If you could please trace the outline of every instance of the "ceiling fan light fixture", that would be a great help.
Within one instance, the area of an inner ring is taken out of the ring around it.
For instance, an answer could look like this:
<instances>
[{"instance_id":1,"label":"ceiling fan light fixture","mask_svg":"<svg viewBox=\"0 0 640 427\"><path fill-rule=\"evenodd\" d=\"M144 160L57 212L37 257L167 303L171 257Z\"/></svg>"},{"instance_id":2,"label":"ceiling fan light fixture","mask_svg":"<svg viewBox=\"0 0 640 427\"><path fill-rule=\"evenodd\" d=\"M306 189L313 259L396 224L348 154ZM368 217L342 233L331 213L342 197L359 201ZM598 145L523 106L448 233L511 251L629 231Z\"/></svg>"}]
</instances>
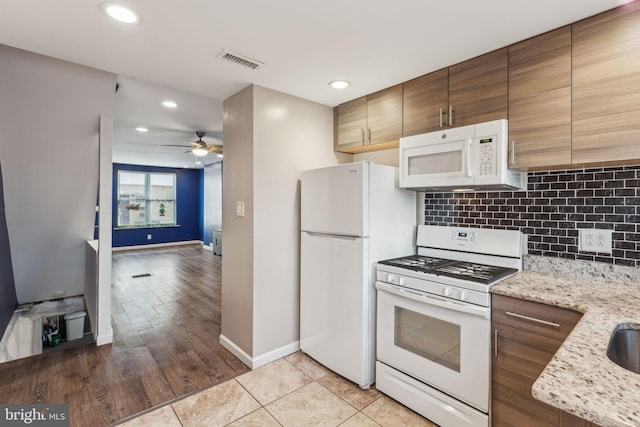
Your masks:
<instances>
[{"instance_id":1,"label":"ceiling fan light fixture","mask_svg":"<svg viewBox=\"0 0 640 427\"><path fill-rule=\"evenodd\" d=\"M203 148L194 148L192 151L192 152L195 156L202 157L207 155L209 151Z\"/></svg>"},{"instance_id":2,"label":"ceiling fan light fixture","mask_svg":"<svg viewBox=\"0 0 640 427\"><path fill-rule=\"evenodd\" d=\"M123 23L132 24L138 23L142 21L142 18L140 14L134 10L125 6L115 3L106 2L101 4L100 5L101 10L105 13L111 18Z\"/></svg>"}]
</instances>

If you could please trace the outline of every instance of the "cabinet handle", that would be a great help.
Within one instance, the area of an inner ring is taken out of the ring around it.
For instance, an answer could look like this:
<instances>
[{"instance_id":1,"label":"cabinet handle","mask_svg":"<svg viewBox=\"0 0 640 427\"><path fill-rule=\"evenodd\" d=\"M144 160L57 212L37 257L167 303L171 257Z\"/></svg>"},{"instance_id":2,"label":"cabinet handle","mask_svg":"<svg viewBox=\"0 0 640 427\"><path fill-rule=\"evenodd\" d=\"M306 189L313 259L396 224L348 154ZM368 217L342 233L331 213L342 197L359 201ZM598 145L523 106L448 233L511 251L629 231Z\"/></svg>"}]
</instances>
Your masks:
<instances>
[{"instance_id":1,"label":"cabinet handle","mask_svg":"<svg viewBox=\"0 0 640 427\"><path fill-rule=\"evenodd\" d=\"M372 132L370 128L368 130L368 144L371 144L371 138Z\"/></svg>"},{"instance_id":2,"label":"cabinet handle","mask_svg":"<svg viewBox=\"0 0 640 427\"><path fill-rule=\"evenodd\" d=\"M364 128L361 128L361 139L363 146L365 143L365 132Z\"/></svg>"},{"instance_id":3,"label":"cabinet handle","mask_svg":"<svg viewBox=\"0 0 640 427\"><path fill-rule=\"evenodd\" d=\"M498 338L499 334L497 329L495 329L494 332L494 355L496 359L498 356Z\"/></svg>"},{"instance_id":4,"label":"cabinet handle","mask_svg":"<svg viewBox=\"0 0 640 427\"><path fill-rule=\"evenodd\" d=\"M453 112L452 105L449 105L449 126L452 126L453 124Z\"/></svg>"},{"instance_id":5,"label":"cabinet handle","mask_svg":"<svg viewBox=\"0 0 640 427\"><path fill-rule=\"evenodd\" d=\"M512 312L506 312L506 315L509 316L517 318L542 324L558 328L560 327L560 324L553 322L543 320L527 316Z\"/></svg>"},{"instance_id":6,"label":"cabinet handle","mask_svg":"<svg viewBox=\"0 0 640 427\"><path fill-rule=\"evenodd\" d=\"M443 109L441 108L440 107L439 112L440 128L443 128Z\"/></svg>"}]
</instances>

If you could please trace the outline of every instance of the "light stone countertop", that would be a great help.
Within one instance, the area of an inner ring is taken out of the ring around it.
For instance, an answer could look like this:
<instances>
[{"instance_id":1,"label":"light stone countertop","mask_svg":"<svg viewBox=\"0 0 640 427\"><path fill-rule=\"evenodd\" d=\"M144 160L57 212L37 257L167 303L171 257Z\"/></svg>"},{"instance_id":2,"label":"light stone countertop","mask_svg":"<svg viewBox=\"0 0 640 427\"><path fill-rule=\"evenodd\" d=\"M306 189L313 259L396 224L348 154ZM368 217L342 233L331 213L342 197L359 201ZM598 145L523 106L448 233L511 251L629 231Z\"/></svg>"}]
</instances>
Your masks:
<instances>
[{"instance_id":1,"label":"light stone countertop","mask_svg":"<svg viewBox=\"0 0 640 427\"><path fill-rule=\"evenodd\" d=\"M492 293L563 307L584 313L582 317L532 387L532 395L537 399L602 426L640 426L640 375L622 368L608 359L606 352L610 336L616 325L620 323L640 323L640 269L606 264L544 257L525 256L525 270L498 283L491 288Z\"/></svg>"}]
</instances>

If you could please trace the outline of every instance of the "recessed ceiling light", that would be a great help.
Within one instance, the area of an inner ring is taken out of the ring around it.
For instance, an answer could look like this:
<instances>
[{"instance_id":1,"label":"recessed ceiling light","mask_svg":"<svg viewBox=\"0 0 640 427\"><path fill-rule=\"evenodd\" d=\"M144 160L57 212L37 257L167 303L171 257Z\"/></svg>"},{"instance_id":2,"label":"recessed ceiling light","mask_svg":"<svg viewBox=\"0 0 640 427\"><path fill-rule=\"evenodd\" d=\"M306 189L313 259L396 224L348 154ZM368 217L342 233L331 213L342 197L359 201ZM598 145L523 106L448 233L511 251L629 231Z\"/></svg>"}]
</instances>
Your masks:
<instances>
[{"instance_id":1,"label":"recessed ceiling light","mask_svg":"<svg viewBox=\"0 0 640 427\"><path fill-rule=\"evenodd\" d=\"M329 84L332 88L337 89L343 89L348 87L349 85L350 87L350 82L345 80L335 80L330 82L329 83Z\"/></svg>"},{"instance_id":2,"label":"recessed ceiling light","mask_svg":"<svg viewBox=\"0 0 640 427\"><path fill-rule=\"evenodd\" d=\"M173 101L169 100L166 100L162 102L162 105L168 108L175 108L177 107L177 103Z\"/></svg>"},{"instance_id":3,"label":"recessed ceiling light","mask_svg":"<svg viewBox=\"0 0 640 427\"><path fill-rule=\"evenodd\" d=\"M219 158L223 158L223 155L221 154L217 154L218 159Z\"/></svg>"},{"instance_id":4,"label":"recessed ceiling light","mask_svg":"<svg viewBox=\"0 0 640 427\"><path fill-rule=\"evenodd\" d=\"M139 13L132 9L119 4L106 2L99 5L102 11L112 18L121 22L131 24L141 22L142 19Z\"/></svg>"},{"instance_id":5,"label":"recessed ceiling light","mask_svg":"<svg viewBox=\"0 0 640 427\"><path fill-rule=\"evenodd\" d=\"M136 131L143 133L148 132L149 130L148 128L144 127L136 127Z\"/></svg>"}]
</instances>

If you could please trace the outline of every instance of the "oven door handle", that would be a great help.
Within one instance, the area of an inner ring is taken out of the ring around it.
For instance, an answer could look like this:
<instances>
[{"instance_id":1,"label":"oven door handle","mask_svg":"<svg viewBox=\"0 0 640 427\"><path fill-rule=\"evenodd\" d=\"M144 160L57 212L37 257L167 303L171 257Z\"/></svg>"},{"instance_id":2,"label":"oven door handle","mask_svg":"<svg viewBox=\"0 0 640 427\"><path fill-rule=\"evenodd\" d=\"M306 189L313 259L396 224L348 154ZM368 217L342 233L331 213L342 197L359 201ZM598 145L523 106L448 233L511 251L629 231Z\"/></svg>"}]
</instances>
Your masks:
<instances>
[{"instance_id":1,"label":"oven door handle","mask_svg":"<svg viewBox=\"0 0 640 427\"><path fill-rule=\"evenodd\" d=\"M456 300L449 299L403 287L390 284L378 281L375 284L376 289L393 295L422 303L440 307L457 312L462 312L487 319L490 319L490 308L480 306Z\"/></svg>"}]
</instances>

